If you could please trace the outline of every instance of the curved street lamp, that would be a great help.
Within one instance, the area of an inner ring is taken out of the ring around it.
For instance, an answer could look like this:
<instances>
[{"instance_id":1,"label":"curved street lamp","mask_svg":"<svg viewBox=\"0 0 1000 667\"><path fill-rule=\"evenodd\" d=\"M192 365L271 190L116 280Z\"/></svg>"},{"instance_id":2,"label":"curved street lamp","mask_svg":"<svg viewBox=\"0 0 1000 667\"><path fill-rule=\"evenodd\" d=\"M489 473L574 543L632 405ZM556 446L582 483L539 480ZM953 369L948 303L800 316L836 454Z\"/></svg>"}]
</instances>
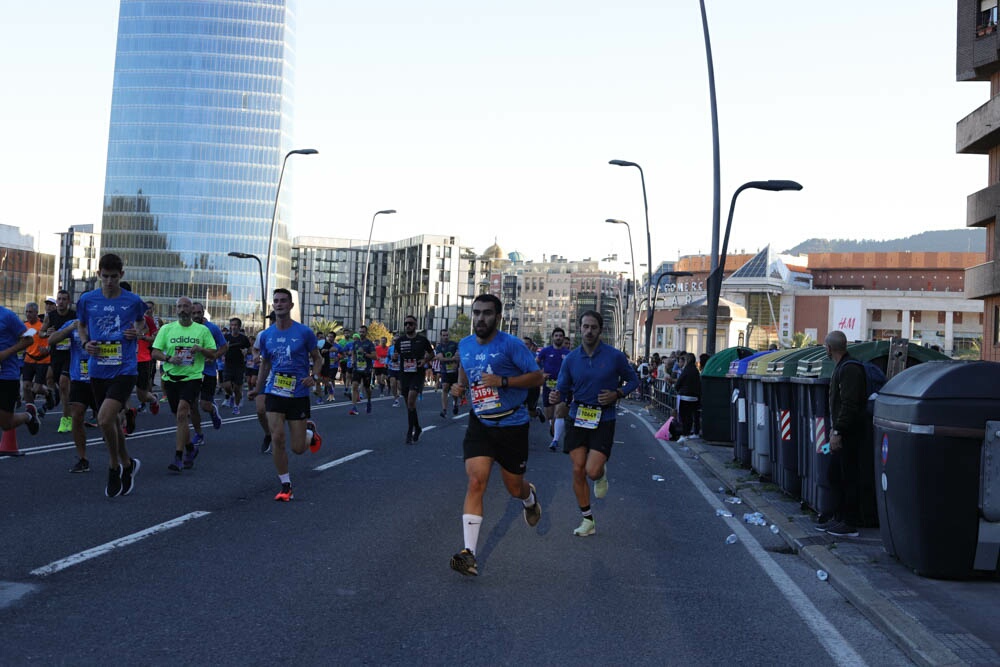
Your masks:
<instances>
[{"instance_id":1,"label":"curved street lamp","mask_svg":"<svg viewBox=\"0 0 1000 667\"><path fill-rule=\"evenodd\" d=\"M368 271L371 248L373 230L376 216L380 214L395 214L397 210L391 209L376 211L373 216L371 224L366 253L365 260L363 284L361 292L361 317L363 326L367 324L365 305L367 290Z\"/></svg>"},{"instance_id":2,"label":"curved street lamp","mask_svg":"<svg viewBox=\"0 0 1000 667\"><path fill-rule=\"evenodd\" d=\"M262 330L267 328L266 321L267 308L266 303L266 293L264 279L263 266L260 258L254 254L231 251L228 256L245 259L252 259L256 260L259 269L261 289L262 321Z\"/></svg>"},{"instance_id":3,"label":"curved street lamp","mask_svg":"<svg viewBox=\"0 0 1000 667\"><path fill-rule=\"evenodd\" d=\"M707 331L706 352L710 355L714 355L716 351L717 310L721 292L721 285L724 275L730 232L737 198L741 192L747 189L756 189L775 192L782 191L800 191L803 186L796 181L788 180L770 180L766 181L751 181L743 184L733 193L725 230L724 241L718 259L708 277L706 298L707 316Z\"/></svg>"},{"instance_id":4,"label":"curved street lamp","mask_svg":"<svg viewBox=\"0 0 1000 667\"><path fill-rule=\"evenodd\" d=\"M647 268L651 280L652 274L651 239L648 212L648 204L643 172L641 166L633 162L621 160L610 160L609 164L617 166L634 167L638 169L640 174L642 186L646 226L647 238ZM648 362L650 351L650 344L649 335L652 324L652 307L649 305L647 315L645 355Z\"/></svg>"},{"instance_id":5,"label":"curved street lamp","mask_svg":"<svg viewBox=\"0 0 1000 667\"><path fill-rule=\"evenodd\" d=\"M269 285L271 260L275 221L283 175L288 158L293 155L311 155L318 154L318 150L310 148L291 150L284 156L275 195L274 205L272 213L266 257L266 265L264 289L265 293L264 299L267 298L266 292Z\"/></svg>"}]
</instances>

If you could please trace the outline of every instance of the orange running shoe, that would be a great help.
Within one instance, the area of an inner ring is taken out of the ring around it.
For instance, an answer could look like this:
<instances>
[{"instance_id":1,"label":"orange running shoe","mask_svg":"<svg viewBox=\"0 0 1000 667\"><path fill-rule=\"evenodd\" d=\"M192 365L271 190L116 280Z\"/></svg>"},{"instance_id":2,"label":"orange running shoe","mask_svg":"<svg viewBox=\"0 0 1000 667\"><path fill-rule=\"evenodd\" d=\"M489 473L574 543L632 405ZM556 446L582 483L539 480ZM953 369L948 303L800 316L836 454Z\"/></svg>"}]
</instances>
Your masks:
<instances>
[{"instance_id":1,"label":"orange running shoe","mask_svg":"<svg viewBox=\"0 0 1000 667\"><path fill-rule=\"evenodd\" d=\"M313 437L309 447L311 453L317 453L320 449L322 445L322 439L317 430L316 424L310 419L307 423L307 429L312 430L313 432Z\"/></svg>"},{"instance_id":2,"label":"orange running shoe","mask_svg":"<svg viewBox=\"0 0 1000 667\"><path fill-rule=\"evenodd\" d=\"M283 483L280 491L275 495L274 500L276 501L287 502L294 498L290 483Z\"/></svg>"}]
</instances>

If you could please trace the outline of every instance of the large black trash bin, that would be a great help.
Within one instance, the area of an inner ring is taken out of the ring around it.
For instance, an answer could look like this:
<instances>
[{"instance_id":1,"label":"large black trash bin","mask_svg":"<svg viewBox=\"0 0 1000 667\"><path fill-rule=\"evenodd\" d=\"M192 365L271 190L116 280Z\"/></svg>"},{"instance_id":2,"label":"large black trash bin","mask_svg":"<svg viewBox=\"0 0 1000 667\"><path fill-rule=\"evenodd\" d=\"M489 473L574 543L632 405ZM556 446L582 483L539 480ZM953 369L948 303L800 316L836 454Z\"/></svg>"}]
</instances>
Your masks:
<instances>
[{"instance_id":1,"label":"large black trash bin","mask_svg":"<svg viewBox=\"0 0 1000 667\"><path fill-rule=\"evenodd\" d=\"M884 386L875 403L874 471L878 482L877 497L881 534L886 550L921 575L946 578L964 578L974 573L980 529L980 494L981 454L986 433L986 422L1000 416L1000 364L989 362L948 362L929 362L904 370ZM997 571L995 559L987 568Z\"/></svg>"},{"instance_id":2,"label":"large black trash bin","mask_svg":"<svg viewBox=\"0 0 1000 667\"><path fill-rule=\"evenodd\" d=\"M753 349L742 347L734 347L719 351L709 359L701 374L702 437L706 440L716 442L735 442L734 424L730 410L731 388L732 380L726 376L731 362L753 354Z\"/></svg>"}]
</instances>

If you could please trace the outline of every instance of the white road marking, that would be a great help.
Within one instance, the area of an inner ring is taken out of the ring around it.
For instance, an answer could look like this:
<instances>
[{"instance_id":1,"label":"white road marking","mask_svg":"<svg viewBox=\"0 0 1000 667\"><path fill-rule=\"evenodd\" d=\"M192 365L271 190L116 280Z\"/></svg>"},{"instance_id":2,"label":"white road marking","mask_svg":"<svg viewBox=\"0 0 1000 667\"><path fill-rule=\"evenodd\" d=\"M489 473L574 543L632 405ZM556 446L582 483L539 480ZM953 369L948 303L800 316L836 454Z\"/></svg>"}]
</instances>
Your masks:
<instances>
[{"instance_id":1,"label":"white road marking","mask_svg":"<svg viewBox=\"0 0 1000 667\"><path fill-rule=\"evenodd\" d=\"M135 533L78 553L33 570L29 574L36 576L46 576L91 559L108 553L117 548L129 545L187 522L211 514L207 511L195 511Z\"/></svg>"},{"instance_id":2,"label":"white road marking","mask_svg":"<svg viewBox=\"0 0 1000 667\"><path fill-rule=\"evenodd\" d=\"M371 453L374 450L366 449L335 460L323 464L314 468L315 471L322 471Z\"/></svg>"},{"instance_id":3,"label":"white road marking","mask_svg":"<svg viewBox=\"0 0 1000 667\"><path fill-rule=\"evenodd\" d=\"M429 426L422 427L421 432L422 433L437 428L437 426L435 425L427 425Z\"/></svg>"},{"instance_id":4,"label":"white road marking","mask_svg":"<svg viewBox=\"0 0 1000 667\"><path fill-rule=\"evenodd\" d=\"M733 517L725 519L742 544L813 633L831 658L839 665L859 666L868 664L857 654L836 628L764 549L739 519ZM717 494L710 490L691 468L687 461L665 442L656 440L671 457L691 483L714 509L725 509L724 505ZM639 418L655 438L656 429L643 416L632 412L633 416Z\"/></svg>"}]
</instances>

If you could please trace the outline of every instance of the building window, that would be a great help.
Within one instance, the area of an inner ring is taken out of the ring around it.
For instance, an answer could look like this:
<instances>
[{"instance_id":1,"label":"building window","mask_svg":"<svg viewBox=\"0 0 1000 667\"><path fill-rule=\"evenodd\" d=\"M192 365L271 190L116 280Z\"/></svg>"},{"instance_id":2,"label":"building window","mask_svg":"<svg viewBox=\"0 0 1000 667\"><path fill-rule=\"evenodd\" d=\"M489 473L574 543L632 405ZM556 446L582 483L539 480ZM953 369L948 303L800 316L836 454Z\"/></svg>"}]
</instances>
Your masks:
<instances>
[{"instance_id":1,"label":"building window","mask_svg":"<svg viewBox=\"0 0 1000 667\"><path fill-rule=\"evenodd\" d=\"M993 32L997 25L998 13L997 0L980 0L980 9L977 22L977 36L984 36Z\"/></svg>"}]
</instances>

